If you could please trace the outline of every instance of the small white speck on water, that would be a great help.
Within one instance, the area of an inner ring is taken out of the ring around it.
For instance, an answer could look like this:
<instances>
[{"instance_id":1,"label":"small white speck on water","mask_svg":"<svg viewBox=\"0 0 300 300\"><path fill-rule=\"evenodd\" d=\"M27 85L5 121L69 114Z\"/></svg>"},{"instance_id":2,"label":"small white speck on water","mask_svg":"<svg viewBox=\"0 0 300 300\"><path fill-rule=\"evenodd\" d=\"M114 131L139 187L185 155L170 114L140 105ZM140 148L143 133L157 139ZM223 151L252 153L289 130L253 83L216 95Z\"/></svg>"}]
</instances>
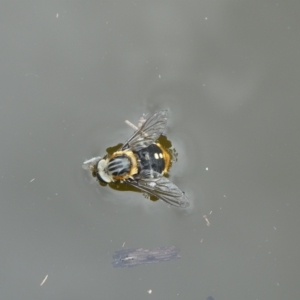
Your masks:
<instances>
[{"instance_id":1,"label":"small white speck on water","mask_svg":"<svg viewBox=\"0 0 300 300\"><path fill-rule=\"evenodd\" d=\"M48 273L40 284L41 287L46 281L48 277Z\"/></svg>"},{"instance_id":2,"label":"small white speck on water","mask_svg":"<svg viewBox=\"0 0 300 300\"><path fill-rule=\"evenodd\" d=\"M203 218L205 219L207 227L208 226L210 226L210 223L206 215L204 215Z\"/></svg>"}]
</instances>

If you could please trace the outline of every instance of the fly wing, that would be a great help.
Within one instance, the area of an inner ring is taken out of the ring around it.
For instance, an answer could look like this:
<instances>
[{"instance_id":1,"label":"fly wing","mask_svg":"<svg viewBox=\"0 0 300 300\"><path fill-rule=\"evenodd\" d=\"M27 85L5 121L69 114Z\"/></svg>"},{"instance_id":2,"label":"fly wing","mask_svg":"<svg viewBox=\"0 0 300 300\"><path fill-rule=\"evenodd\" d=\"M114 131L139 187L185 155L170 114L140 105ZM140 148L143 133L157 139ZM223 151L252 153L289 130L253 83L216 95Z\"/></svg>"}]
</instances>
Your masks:
<instances>
[{"instance_id":1,"label":"fly wing","mask_svg":"<svg viewBox=\"0 0 300 300\"><path fill-rule=\"evenodd\" d=\"M189 206L189 200L185 195L178 187L165 177L159 173L152 170L143 170L137 179L138 180L128 181L126 182L138 188L143 191L155 196L164 201L172 205L179 207L185 208Z\"/></svg>"},{"instance_id":2,"label":"fly wing","mask_svg":"<svg viewBox=\"0 0 300 300\"><path fill-rule=\"evenodd\" d=\"M167 110L162 111L158 112L153 115L146 120L142 125L129 139L121 148L123 150L130 148L135 151L138 151L143 148L147 147L156 141L164 131L166 126L167 118Z\"/></svg>"}]
</instances>

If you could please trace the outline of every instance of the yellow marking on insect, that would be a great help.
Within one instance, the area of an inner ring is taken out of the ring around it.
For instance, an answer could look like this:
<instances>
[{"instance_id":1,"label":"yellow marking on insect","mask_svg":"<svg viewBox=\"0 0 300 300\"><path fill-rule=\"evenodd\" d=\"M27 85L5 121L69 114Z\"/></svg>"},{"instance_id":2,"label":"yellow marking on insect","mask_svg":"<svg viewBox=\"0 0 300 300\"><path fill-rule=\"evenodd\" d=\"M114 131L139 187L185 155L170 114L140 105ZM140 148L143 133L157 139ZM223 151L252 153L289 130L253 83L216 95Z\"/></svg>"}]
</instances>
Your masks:
<instances>
[{"instance_id":1,"label":"yellow marking on insect","mask_svg":"<svg viewBox=\"0 0 300 300\"><path fill-rule=\"evenodd\" d=\"M169 170L171 163L171 157L169 153L165 148L164 150L164 147L158 143L155 144L160 148L160 149L162 152L163 160L164 158L165 167L162 173L163 174L165 174Z\"/></svg>"},{"instance_id":2,"label":"yellow marking on insect","mask_svg":"<svg viewBox=\"0 0 300 300\"><path fill-rule=\"evenodd\" d=\"M159 157L162 158L163 158L163 154L161 153L159 153Z\"/></svg>"},{"instance_id":3,"label":"yellow marking on insect","mask_svg":"<svg viewBox=\"0 0 300 300\"><path fill-rule=\"evenodd\" d=\"M159 159L159 156L156 152L154 155L155 159Z\"/></svg>"}]
</instances>

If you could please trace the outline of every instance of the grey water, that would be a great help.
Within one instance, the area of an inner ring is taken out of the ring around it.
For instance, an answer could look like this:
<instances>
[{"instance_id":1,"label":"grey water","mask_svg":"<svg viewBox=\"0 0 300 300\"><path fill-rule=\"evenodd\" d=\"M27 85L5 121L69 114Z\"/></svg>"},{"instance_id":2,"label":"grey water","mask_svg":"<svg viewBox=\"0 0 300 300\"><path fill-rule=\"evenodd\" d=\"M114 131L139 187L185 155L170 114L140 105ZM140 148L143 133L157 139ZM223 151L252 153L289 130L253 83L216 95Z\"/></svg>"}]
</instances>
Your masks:
<instances>
[{"instance_id":1,"label":"grey water","mask_svg":"<svg viewBox=\"0 0 300 300\"><path fill-rule=\"evenodd\" d=\"M84 2L8 2L1 8L1 58L0 136L1 140L0 179L1 299L145 299L180 299L257 300L298 299L300 292L299 227L300 223L299 148L300 75L299 2L245 1L117 1ZM170 171L170 179L187 194L192 203L188 209L173 208L161 201L153 202L137 192L121 191L101 186L82 167L83 162L92 157L104 155L107 148L124 142L133 131L123 121L129 120L136 125L143 113L152 113L161 109L168 109L170 113L166 134L178 156ZM180 249L181 259L163 263L141 265L135 268L113 268L112 263L114 251L124 248L154 249L170 246Z\"/></svg>"}]
</instances>

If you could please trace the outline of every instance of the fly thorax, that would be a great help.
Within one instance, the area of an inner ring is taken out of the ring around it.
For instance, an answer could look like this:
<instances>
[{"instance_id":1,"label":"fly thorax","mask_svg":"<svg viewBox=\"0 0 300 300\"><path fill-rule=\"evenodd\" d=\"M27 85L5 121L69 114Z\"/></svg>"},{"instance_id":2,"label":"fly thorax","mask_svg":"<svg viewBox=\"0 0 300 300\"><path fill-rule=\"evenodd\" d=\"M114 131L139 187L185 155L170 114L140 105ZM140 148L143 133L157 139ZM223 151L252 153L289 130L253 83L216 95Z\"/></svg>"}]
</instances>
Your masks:
<instances>
[{"instance_id":1,"label":"fly thorax","mask_svg":"<svg viewBox=\"0 0 300 300\"><path fill-rule=\"evenodd\" d=\"M115 156L109 160L107 167L107 173L112 176L126 176L131 170L131 162L130 158L126 155L124 154L119 155Z\"/></svg>"}]
</instances>

